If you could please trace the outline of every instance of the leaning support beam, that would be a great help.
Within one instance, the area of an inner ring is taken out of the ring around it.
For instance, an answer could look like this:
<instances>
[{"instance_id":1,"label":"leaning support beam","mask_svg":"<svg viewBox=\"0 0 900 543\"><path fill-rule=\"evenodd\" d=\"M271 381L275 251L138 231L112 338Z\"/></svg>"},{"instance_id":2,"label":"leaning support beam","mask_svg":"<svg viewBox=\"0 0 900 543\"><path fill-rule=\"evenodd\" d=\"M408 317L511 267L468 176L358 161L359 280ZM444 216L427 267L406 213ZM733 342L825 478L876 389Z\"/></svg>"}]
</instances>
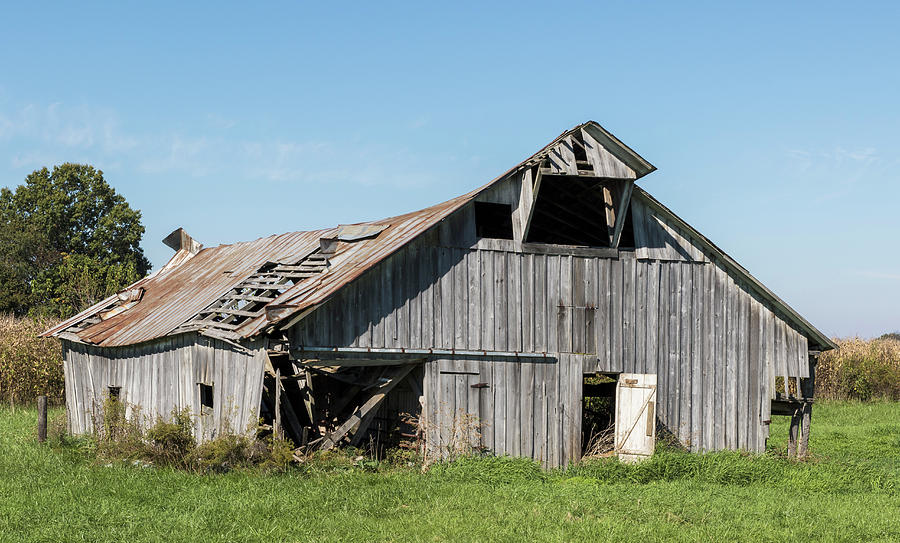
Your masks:
<instances>
[{"instance_id":1,"label":"leaning support beam","mask_svg":"<svg viewBox=\"0 0 900 543\"><path fill-rule=\"evenodd\" d=\"M368 416L361 421L351 440L350 445L354 447L360 444L368 429L374 419L374 416ZM413 373L408 373L404 380L411 385L411 388L415 389L418 385L414 383L415 379ZM404 379L401 379L397 382L402 382Z\"/></svg>"},{"instance_id":2,"label":"leaning support beam","mask_svg":"<svg viewBox=\"0 0 900 543\"><path fill-rule=\"evenodd\" d=\"M320 445L321 450L329 450L336 445L356 427L362 428L364 423L368 424L366 419L371 417L389 392L414 368L416 364L407 364L397 368L392 376L384 383L375 388L372 394L361 406L357 408L345 422L335 430L324 437Z\"/></svg>"}]
</instances>

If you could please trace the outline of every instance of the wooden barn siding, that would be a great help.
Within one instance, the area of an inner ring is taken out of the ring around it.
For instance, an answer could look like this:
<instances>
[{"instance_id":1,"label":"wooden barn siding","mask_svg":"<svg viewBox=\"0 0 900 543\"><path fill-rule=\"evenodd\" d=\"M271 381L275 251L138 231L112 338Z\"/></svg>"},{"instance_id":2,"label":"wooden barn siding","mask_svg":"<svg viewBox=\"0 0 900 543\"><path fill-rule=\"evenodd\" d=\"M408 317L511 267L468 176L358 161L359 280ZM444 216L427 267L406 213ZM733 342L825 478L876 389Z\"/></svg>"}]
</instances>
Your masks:
<instances>
[{"instance_id":1,"label":"wooden barn siding","mask_svg":"<svg viewBox=\"0 0 900 543\"><path fill-rule=\"evenodd\" d=\"M260 341L252 346L253 352L242 352L221 341L191 334L182 334L151 343L115 348L101 348L63 341L68 414L71 431L78 434L92 432L94 418L100 414L101 406L110 386L121 386L120 399L129 406L128 416L138 414L141 424L152 423L158 415L168 418L174 409L189 408L192 414L200 414L199 382L213 384L213 410L212 420L205 416L195 418L197 435L208 439L228 427L241 433L258 418L264 368L264 350Z\"/></svg>"},{"instance_id":2,"label":"wooden barn siding","mask_svg":"<svg viewBox=\"0 0 900 543\"><path fill-rule=\"evenodd\" d=\"M774 313L767 304L736 280L711 256L683 246L690 239L681 237L675 250L662 234L646 234L664 241L657 253L620 251L618 258L526 253L472 248L474 237L461 221L427 235L394 255L350 285L291 331L294 345L405 348L450 348L474 350L565 353L582 362L582 371L657 373L659 390L658 418L665 428L693 450L742 449L763 451L775 376L808 377L806 338ZM490 375L494 381L501 374L514 387L517 378L533 379L533 396L539 399L548 385L555 396L559 370L541 364L522 377L522 369ZM515 413L494 402L493 431L512 423ZM580 387L578 399L560 400L560 406L580 406ZM505 388L497 394L523 394L522 388ZM546 423L556 425L560 419L551 413ZM532 456L546 461L546 457L532 449ZM517 367L530 367L524 358Z\"/></svg>"},{"instance_id":3,"label":"wooden barn siding","mask_svg":"<svg viewBox=\"0 0 900 543\"><path fill-rule=\"evenodd\" d=\"M444 458L468 445L485 449L497 454L530 457L549 467L567 465L581 457L581 430L582 362L577 355L561 354L558 359L521 359L502 357L469 357L437 358L425 363L424 391L425 397L424 417L429 455Z\"/></svg>"}]
</instances>

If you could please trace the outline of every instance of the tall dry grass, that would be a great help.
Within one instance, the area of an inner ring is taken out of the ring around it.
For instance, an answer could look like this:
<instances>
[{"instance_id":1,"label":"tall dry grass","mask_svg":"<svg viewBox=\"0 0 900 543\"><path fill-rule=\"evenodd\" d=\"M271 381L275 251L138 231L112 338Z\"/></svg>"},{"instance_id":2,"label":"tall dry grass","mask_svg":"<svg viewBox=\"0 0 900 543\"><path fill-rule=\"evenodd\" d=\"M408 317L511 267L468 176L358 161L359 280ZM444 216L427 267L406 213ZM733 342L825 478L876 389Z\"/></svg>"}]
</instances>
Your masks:
<instances>
[{"instance_id":1,"label":"tall dry grass","mask_svg":"<svg viewBox=\"0 0 900 543\"><path fill-rule=\"evenodd\" d=\"M33 402L38 395L47 395L50 403L59 404L64 402L64 381L60 342L54 338L39 338L38 334L55 323L47 319L20 318L9 315L0 315L0 402L11 404L25 404Z\"/></svg>"},{"instance_id":2,"label":"tall dry grass","mask_svg":"<svg viewBox=\"0 0 900 543\"><path fill-rule=\"evenodd\" d=\"M823 398L860 400L883 399L900 400L900 340L889 334L877 339L865 340L858 337L834 340L840 348L821 354L816 370L816 395Z\"/></svg>"}]
</instances>

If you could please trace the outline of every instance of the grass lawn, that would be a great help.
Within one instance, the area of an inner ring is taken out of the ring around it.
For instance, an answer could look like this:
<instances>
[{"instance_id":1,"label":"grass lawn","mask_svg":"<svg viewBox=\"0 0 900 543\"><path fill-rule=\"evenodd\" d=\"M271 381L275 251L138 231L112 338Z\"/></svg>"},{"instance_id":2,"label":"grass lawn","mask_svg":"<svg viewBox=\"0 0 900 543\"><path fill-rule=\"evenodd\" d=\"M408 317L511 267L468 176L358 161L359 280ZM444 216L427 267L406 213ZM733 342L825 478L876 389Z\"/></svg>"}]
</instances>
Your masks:
<instances>
[{"instance_id":1,"label":"grass lawn","mask_svg":"<svg viewBox=\"0 0 900 543\"><path fill-rule=\"evenodd\" d=\"M756 457L732 453L701 455L662 451L640 466L624 466L613 461L585 464L563 472L543 473L529 462L498 459L464 460L423 473L394 468L377 471L347 467L293 469L285 474L230 473L223 475L197 475L173 470L98 464L73 451L54 450L34 443L35 410L0 408L0 541L566 541L570 540L627 541L900 541L900 403L822 403L814 408L811 446L815 460L798 464L780 457L787 438L786 419L774 422L769 454Z\"/></svg>"}]
</instances>

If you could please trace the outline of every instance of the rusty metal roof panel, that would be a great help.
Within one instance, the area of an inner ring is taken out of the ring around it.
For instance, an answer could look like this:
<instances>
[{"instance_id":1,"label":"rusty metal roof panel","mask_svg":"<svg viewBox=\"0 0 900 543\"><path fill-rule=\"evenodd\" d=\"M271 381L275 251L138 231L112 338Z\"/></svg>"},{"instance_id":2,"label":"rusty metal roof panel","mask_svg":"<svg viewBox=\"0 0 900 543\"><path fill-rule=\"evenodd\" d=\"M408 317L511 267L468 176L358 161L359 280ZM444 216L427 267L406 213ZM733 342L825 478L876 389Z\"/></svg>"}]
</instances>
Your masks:
<instances>
[{"instance_id":1,"label":"rusty metal roof panel","mask_svg":"<svg viewBox=\"0 0 900 543\"><path fill-rule=\"evenodd\" d=\"M257 240L203 249L194 257L177 266L141 280L131 287L140 286L145 290L141 301L129 309L76 333L82 341L103 346L116 346L140 343L164 336L189 319L269 261L298 259L318 248L320 238L333 233L333 229L307 232L297 232L261 238ZM51 336L65 330L67 326L103 306L102 302L44 333Z\"/></svg>"}]
</instances>

